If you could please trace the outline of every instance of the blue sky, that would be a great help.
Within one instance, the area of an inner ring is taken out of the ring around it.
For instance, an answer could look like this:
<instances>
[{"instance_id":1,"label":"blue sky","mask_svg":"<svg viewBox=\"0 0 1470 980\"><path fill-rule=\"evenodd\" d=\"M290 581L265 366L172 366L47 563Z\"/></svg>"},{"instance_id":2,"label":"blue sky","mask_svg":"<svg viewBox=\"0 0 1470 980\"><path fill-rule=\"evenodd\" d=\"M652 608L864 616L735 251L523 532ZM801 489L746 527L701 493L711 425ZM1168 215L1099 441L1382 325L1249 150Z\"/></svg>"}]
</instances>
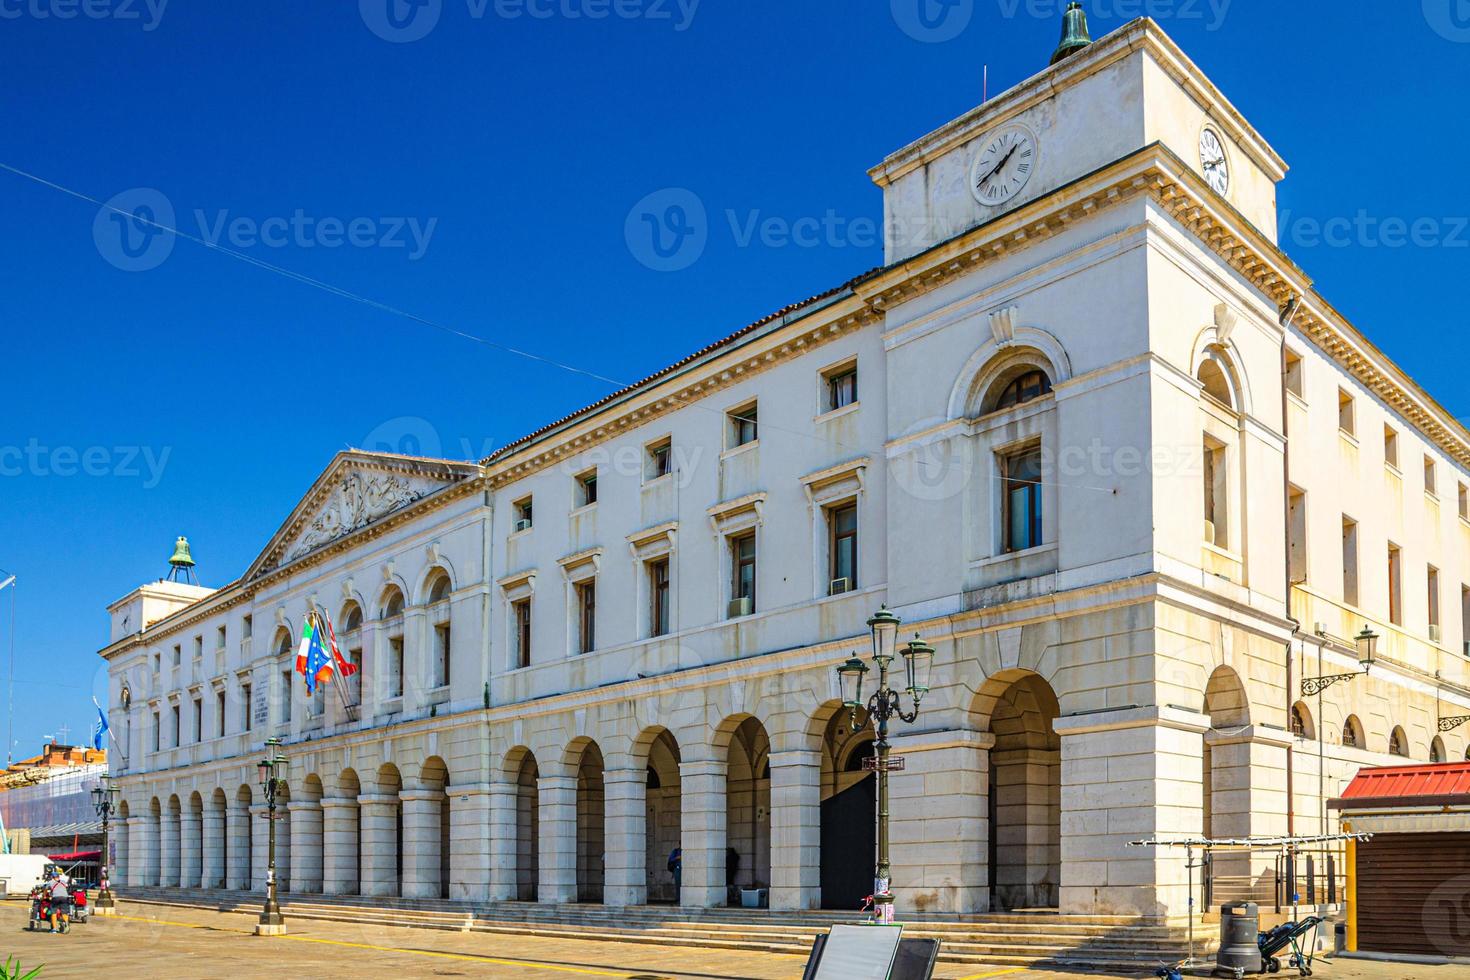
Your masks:
<instances>
[{"instance_id":1,"label":"blue sky","mask_svg":"<svg viewBox=\"0 0 1470 980\"><path fill-rule=\"evenodd\" d=\"M205 585L237 576L337 449L375 443L474 458L607 392L610 386L453 336L261 268L264 262L482 336L622 380L636 379L744 323L882 262L873 235L882 200L864 172L886 154L979 103L984 65L994 94L1044 66L1060 32L1057 0L443 0L333 0L310 4L280 0L0 0L0 73L6 94L0 163L84 195L82 199L0 169L0 567L18 575L14 731L19 756L66 724L76 740L90 727L109 601L162 572L175 535L189 534ZM1294 168L1279 192L1288 249L1328 297L1457 415L1470 415L1461 372L1470 348L1463 303L1470 238L1462 96L1470 73L1470 4L1462 0L1282 4L1251 0L1088 0L1095 37L1144 12L1156 16ZM626 226L635 203L692 200L706 213L702 251L661 259ZM248 262L183 238L135 235L128 241L94 202L113 198L130 213L146 205L192 237L235 248ZM794 228L803 219L834 229L807 240L745 234L750 227ZM1349 233L1322 241L1311 223L1336 219ZM1421 223L1417 243L1401 241L1394 222ZM11 601L0 595L0 652Z\"/></svg>"}]
</instances>

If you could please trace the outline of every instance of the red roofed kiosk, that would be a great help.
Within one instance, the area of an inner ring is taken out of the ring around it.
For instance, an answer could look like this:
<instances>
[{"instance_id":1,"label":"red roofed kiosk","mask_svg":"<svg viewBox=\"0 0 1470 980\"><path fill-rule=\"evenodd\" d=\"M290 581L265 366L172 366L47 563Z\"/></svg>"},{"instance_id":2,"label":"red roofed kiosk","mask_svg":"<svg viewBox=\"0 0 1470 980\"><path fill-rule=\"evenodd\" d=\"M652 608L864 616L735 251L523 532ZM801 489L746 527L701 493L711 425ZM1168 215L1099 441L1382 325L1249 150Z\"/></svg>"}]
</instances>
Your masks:
<instances>
[{"instance_id":1,"label":"red roofed kiosk","mask_svg":"<svg viewBox=\"0 0 1470 980\"><path fill-rule=\"evenodd\" d=\"M1348 902L1347 951L1410 957L1470 957L1470 762L1361 769L1340 797L1327 806L1341 811L1344 829L1373 834L1372 840L1347 846Z\"/></svg>"}]
</instances>

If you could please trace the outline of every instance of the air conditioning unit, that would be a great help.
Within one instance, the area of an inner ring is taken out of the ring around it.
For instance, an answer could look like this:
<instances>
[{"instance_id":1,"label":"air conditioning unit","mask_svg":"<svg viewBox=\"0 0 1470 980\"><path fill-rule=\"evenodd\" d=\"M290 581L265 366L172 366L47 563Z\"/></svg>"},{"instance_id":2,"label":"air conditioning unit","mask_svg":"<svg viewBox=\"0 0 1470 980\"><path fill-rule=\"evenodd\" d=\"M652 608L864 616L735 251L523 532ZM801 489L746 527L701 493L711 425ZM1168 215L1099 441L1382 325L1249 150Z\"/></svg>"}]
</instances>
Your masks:
<instances>
[{"instance_id":1,"label":"air conditioning unit","mask_svg":"<svg viewBox=\"0 0 1470 980\"><path fill-rule=\"evenodd\" d=\"M1429 625L1429 638L1432 643L1440 643L1442 640L1442 629L1440 625L1434 624Z\"/></svg>"},{"instance_id":2,"label":"air conditioning unit","mask_svg":"<svg viewBox=\"0 0 1470 980\"><path fill-rule=\"evenodd\" d=\"M751 615L753 611L753 600L748 597L740 597L731 600L728 606L728 618L736 618Z\"/></svg>"},{"instance_id":3,"label":"air conditioning unit","mask_svg":"<svg viewBox=\"0 0 1470 980\"><path fill-rule=\"evenodd\" d=\"M528 518L517 519L514 525L514 530L518 532L530 529L532 526L532 520Z\"/></svg>"},{"instance_id":4,"label":"air conditioning unit","mask_svg":"<svg viewBox=\"0 0 1470 980\"><path fill-rule=\"evenodd\" d=\"M852 582L850 578L845 577L832 580L829 584L829 596L833 596L848 592L852 590Z\"/></svg>"}]
</instances>

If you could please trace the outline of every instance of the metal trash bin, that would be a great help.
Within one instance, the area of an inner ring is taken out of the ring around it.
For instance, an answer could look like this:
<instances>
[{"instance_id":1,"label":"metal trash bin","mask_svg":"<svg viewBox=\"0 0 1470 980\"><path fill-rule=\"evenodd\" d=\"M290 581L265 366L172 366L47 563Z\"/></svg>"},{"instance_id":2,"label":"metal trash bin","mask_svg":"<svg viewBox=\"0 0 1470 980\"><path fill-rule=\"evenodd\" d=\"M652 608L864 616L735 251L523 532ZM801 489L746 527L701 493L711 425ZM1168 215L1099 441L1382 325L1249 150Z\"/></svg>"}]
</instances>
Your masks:
<instances>
[{"instance_id":1,"label":"metal trash bin","mask_svg":"<svg viewBox=\"0 0 1470 980\"><path fill-rule=\"evenodd\" d=\"M1216 977L1236 977L1242 973L1259 974L1262 969L1262 957L1258 943L1259 927L1259 909L1255 902L1239 902L1222 905L1220 910L1221 942L1217 957Z\"/></svg>"}]
</instances>

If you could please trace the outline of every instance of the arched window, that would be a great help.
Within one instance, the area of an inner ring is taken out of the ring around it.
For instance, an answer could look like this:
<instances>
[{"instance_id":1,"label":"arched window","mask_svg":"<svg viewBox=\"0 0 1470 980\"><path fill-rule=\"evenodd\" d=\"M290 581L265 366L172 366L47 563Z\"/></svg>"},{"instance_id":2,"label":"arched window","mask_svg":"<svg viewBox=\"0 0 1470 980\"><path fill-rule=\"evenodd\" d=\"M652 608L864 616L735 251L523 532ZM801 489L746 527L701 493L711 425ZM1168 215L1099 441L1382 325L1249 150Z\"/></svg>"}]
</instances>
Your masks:
<instances>
[{"instance_id":1,"label":"arched window","mask_svg":"<svg viewBox=\"0 0 1470 980\"><path fill-rule=\"evenodd\" d=\"M381 673L379 683L384 697L391 700L403 697L405 687L405 639L403 629L404 600L403 593L395 586L391 586L384 594L381 609L381 618L390 621L386 634L386 655L383 659L385 670Z\"/></svg>"},{"instance_id":2,"label":"arched window","mask_svg":"<svg viewBox=\"0 0 1470 980\"><path fill-rule=\"evenodd\" d=\"M404 615L404 599L401 591L395 587L389 589L384 596L382 606L382 618L388 619Z\"/></svg>"},{"instance_id":3,"label":"arched window","mask_svg":"<svg viewBox=\"0 0 1470 980\"><path fill-rule=\"evenodd\" d=\"M1052 392L1052 382L1044 371L1035 368L1013 379L1002 388L991 410L998 411L1015 407L1040 398Z\"/></svg>"},{"instance_id":4,"label":"arched window","mask_svg":"<svg viewBox=\"0 0 1470 980\"><path fill-rule=\"evenodd\" d=\"M362 627L363 617L361 607L355 602L349 602L343 611L341 617L343 634L358 631Z\"/></svg>"},{"instance_id":5,"label":"arched window","mask_svg":"<svg viewBox=\"0 0 1470 980\"><path fill-rule=\"evenodd\" d=\"M284 657L290 655L292 648L292 638L290 632L283 628L277 631L275 649L275 654L279 657Z\"/></svg>"},{"instance_id":6,"label":"arched window","mask_svg":"<svg viewBox=\"0 0 1470 980\"><path fill-rule=\"evenodd\" d=\"M432 631L431 687L438 689L448 686L450 682L451 652L451 610L449 598L452 587L449 575L441 569L436 571L429 591L430 623Z\"/></svg>"},{"instance_id":7,"label":"arched window","mask_svg":"<svg viewBox=\"0 0 1470 980\"><path fill-rule=\"evenodd\" d=\"M1360 748L1364 747L1363 737L1361 725L1355 715L1349 715L1342 725L1342 743L1344 747Z\"/></svg>"},{"instance_id":8,"label":"arched window","mask_svg":"<svg viewBox=\"0 0 1470 980\"><path fill-rule=\"evenodd\" d=\"M1391 731L1389 742L1389 753L1393 755L1407 758L1409 754L1407 738L1402 728L1397 726Z\"/></svg>"},{"instance_id":9,"label":"arched window","mask_svg":"<svg viewBox=\"0 0 1470 980\"><path fill-rule=\"evenodd\" d=\"M1432 742L1430 752L1430 763L1442 763L1447 761L1447 755L1444 743L1441 737L1436 736Z\"/></svg>"},{"instance_id":10,"label":"arched window","mask_svg":"<svg viewBox=\"0 0 1470 980\"><path fill-rule=\"evenodd\" d=\"M448 600L451 587L450 581L447 575L440 575L435 580L429 594L429 603L432 604Z\"/></svg>"},{"instance_id":11,"label":"arched window","mask_svg":"<svg viewBox=\"0 0 1470 980\"><path fill-rule=\"evenodd\" d=\"M1234 402L1230 382L1225 369L1220 360L1211 355L1202 361L1196 376L1203 386L1205 393L1228 408L1234 409Z\"/></svg>"},{"instance_id":12,"label":"arched window","mask_svg":"<svg viewBox=\"0 0 1470 980\"><path fill-rule=\"evenodd\" d=\"M1290 722L1292 733L1300 738L1311 739L1315 738L1315 732L1309 708L1304 702L1299 701L1292 706Z\"/></svg>"}]
</instances>

